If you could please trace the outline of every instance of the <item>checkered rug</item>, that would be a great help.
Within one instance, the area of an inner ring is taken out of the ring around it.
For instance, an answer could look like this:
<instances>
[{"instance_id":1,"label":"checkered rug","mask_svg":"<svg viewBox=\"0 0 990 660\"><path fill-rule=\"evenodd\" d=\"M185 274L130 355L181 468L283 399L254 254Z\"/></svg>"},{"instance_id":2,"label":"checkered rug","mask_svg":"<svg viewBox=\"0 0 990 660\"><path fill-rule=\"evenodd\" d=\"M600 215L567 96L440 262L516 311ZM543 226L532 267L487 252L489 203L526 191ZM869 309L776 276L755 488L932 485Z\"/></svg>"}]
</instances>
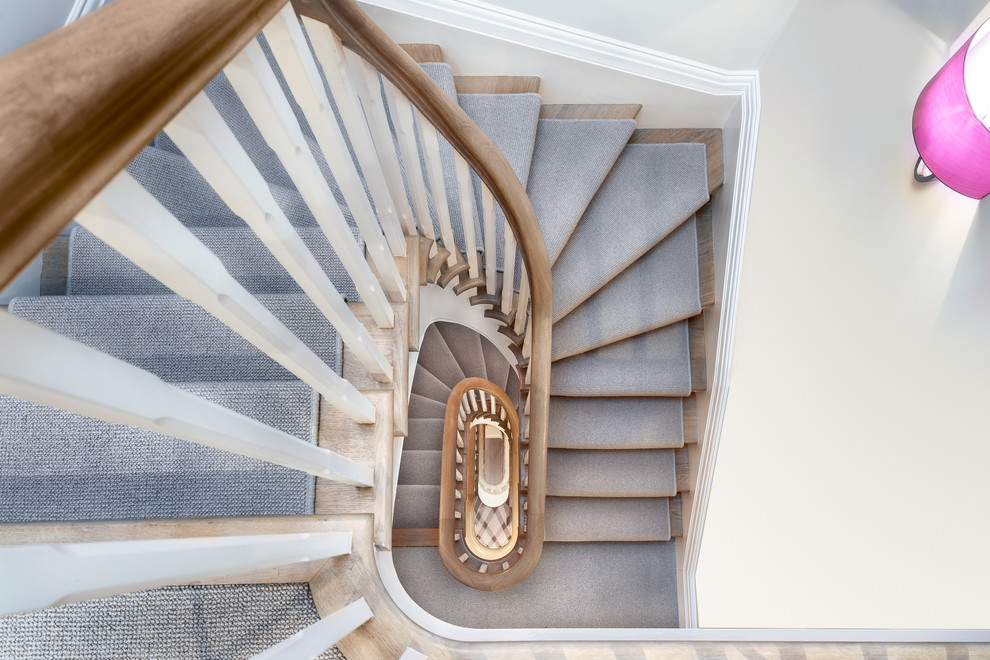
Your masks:
<instances>
[{"instance_id":1,"label":"checkered rug","mask_svg":"<svg viewBox=\"0 0 990 660\"><path fill-rule=\"evenodd\" d=\"M490 549L498 549L503 547L509 542L511 535L512 512L509 500L496 508L488 507L481 502L480 498L475 498L475 535L483 546Z\"/></svg>"}]
</instances>

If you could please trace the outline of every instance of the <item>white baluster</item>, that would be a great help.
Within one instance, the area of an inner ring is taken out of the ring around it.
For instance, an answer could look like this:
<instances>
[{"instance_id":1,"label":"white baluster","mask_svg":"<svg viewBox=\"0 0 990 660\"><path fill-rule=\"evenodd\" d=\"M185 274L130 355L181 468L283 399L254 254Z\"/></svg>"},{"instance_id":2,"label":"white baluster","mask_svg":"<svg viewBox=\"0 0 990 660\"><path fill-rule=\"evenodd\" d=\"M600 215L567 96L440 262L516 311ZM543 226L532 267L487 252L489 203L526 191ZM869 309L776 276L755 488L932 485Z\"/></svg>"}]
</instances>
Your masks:
<instances>
[{"instance_id":1,"label":"white baluster","mask_svg":"<svg viewBox=\"0 0 990 660\"><path fill-rule=\"evenodd\" d=\"M77 221L112 247L177 293L195 302L291 372L325 396L330 403L359 423L374 423L374 406L348 382L335 373L331 368L227 272L220 260L128 173L119 173L77 217Z\"/></svg>"},{"instance_id":2,"label":"white baluster","mask_svg":"<svg viewBox=\"0 0 990 660\"><path fill-rule=\"evenodd\" d=\"M514 330L516 334L522 335L526 327L527 323L529 307L529 283L526 271L525 263L523 262L521 272L521 282L519 295L517 303L514 325Z\"/></svg>"},{"instance_id":3,"label":"white baluster","mask_svg":"<svg viewBox=\"0 0 990 660\"><path fill-rule=\"evenodd\" d=\"M263 178L219 113L204 93L199 93L164 130L229 207L246 222L336 329L341 337L372 375L382 382L391 382L393 369L364 326L355 316L277 204ZM394 317L391 306L374 281L364 288L362 299L380 327L392 327Z\"/></svg>"},{"instance_id":4,"label":"white baluster","mask_svg":"<svg viewBox=\"0 0 990 660\"><path fill-rule=\"evenodd\" d=\"M502 300L501 309L506 315L510 315L513 309L514 279L516 259L516 243L514 235L511 229L506 221L504 229L503 274L502 287Z\"/></svg>"},{"instance_id":5,"label":"white baluster","mask_svg":"<svg viewBox=\"0 0 990 660\"><path fill-rule=\"evenodd\" d=\"M435 240L435 234L428 204L428 195L422 167L419 158L419 147L416 140L415 131L416 121L412 104L388 79L383 81L386 97L396 131L412 196L416 216L420 230L428 239Z\"/></svg>"},{"instance_id":6,"label":"white baluster","mask_svg":"<svg viewBox=\"0 0 990 660\"><path fill-rule=\"evenodd\" d=\"M177 585L217 577L349 554L351 547L351 532L263 535L32 545L0 546L0 616L164 586Z\"/></svg>"},{"instance_id":7,"label":"white baluster","mask_svg":"<svg viewBox=\"0 0 990 660\"><path fill-rule=\"evenodd\" d=\"M359 226L377 229L377 222L369 200L350 155L338 123L333 115L323 82L291 3L286 5L264 30L265 36L296 101L300 105L352 213L356 219L360 216L362 221ZM394 214L385 213L383 208L381 224L393 255L405 256L405 241ZM406 203L403 196L399 209Z\"/></svg>"},{"instance_id":8,"label":"white baluster","mask_svg":"<svg viewBox=\"0 0 990 660\"><path fill-rule=\"evenodd\" d=\"M6 312L0 312L0 393L113 423L133 426L161 434L299 470L318 476L355 485L371 486L374 472L370 468L167 384L153 374Z\"/></svg>"},{"instance_id":9,"label":"white baluster","mask_svg":"<svg viewBox=\"0 0 990 660\"><path fill-rule=\"evenodd\" d=\"M455 151L455 168L458 187L462 224L465 241L466 258L469 265L469 277L473 279L480 276L474 219L473 198L470 167L465 158Z\"/></svg>"},{"instance_id":10,"label":"white baluster","mask_svg":"<svg viewBox=\"0 0 990 660\"><path fill-rule=\"evenodd\" d=\"M378 71L366 61L351 51L345 51L353 78L355 88L361 101L385 177L402 226L408 232L415 233L415 223L406 193L395 145L388 122L388 118L383 102L381 85ZM402 238L402 230L396 222L393 229Z\"/></svg>"},{"instance_id":11,"label":"white baluster","mask_svg":"<svg viewBox=\"0 0 990 660\"><path fill-rule=\"evenodd\" d=\"M311 152L300 127L259 44L252 40L245 48L224 70L227 77L267 142L275 152L349 272L368 269L361 278L375 280L367 264L356 263L355 255L360 256L360 250L323 174ZM405 288L397 267L378 226L360 217L354 217L359 224L371 260L382 279L382 284L394 301L405 301Z\"/></svg>"},{"instance_id":12,"label":"white baluster","mask_svg":"<svg viewBox=\"0 0 990 660\"><path fill-rule=\"evenodd\" d=\"M407 647L407 648L400 658L399 660L427 660L427 656L417 650Z\"/></svg>"},{"instance_id":13,"label":"white baluster","mask_svg":"<svg viewBox=\"0 0 990 660\"><path fill-rule=\"evenodd\" d=\"M487 288L487 294L493 296L497 294L497 269L496 258L497 254L496 241L496 223L495 201L493 195L487 185L482 182L482 217L484 232L485 265Z\"/></svg>"},{"instance_id":14,"label":"white baluster","mask_svg":"<svg viewBox=\"0 0 990 660\"><path fill-rule=\"evenodd\" d=\"M286 640L254 657L253 660L314 660L325 651L330 648L344 637L371 619L373 614L363 597L345 607L298 632Z\"/></svg>"},{"instance_id":15,"label":"white baluster","mask_svg":"<svg viewBox=\"0 0 990 660\"><path fill-rule=\"evenodd\" d=\"M304 17L303 22L316 56L335 101L345 130L352 145L362 172L365 176L373 200L380 214L382 226L398 224L398 212L388 186L380 156L374 145L369 126L359 101L358 92L348 70L342 43L326 24Z\"/></svg>"},{"instance_id":16,"label":"white baluster","mask_svg":"<svg viewBox=\"0 0 990 660\"><path fill-rule=\"evenodd\" d=\"M451 252L446 261L450 267L458 264L457 258L459 249L454 238L449 209L437 131L427 119L418 113L419 127L423 145L423 153L427 166L427 172L434 197L434 204L437 214L441 238L445 248Z\"/></svg>"}]
</instances>

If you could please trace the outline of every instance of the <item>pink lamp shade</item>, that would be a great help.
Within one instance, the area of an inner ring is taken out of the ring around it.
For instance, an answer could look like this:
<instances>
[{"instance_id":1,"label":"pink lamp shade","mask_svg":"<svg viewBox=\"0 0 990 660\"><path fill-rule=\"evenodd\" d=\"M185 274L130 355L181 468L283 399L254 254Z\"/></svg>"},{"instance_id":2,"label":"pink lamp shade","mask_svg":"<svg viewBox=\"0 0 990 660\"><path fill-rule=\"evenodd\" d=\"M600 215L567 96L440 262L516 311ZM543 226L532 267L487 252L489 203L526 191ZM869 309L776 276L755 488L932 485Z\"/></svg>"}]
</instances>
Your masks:
<instances>
[{"instance_id":1,"label":"pink lamp shade","mask_svg":"<svg viewBox=\"0 0 990 660\"><path fill-rule=\"evenodd\" d=\"M915 142L922 159L932 174L948 187L968 197L979 199L990 194L990 131L987 124L990 117L990 21L987 21L952 57L926 86L918 99L913 116L913 131Z\"/></svg>"}]
</instances>

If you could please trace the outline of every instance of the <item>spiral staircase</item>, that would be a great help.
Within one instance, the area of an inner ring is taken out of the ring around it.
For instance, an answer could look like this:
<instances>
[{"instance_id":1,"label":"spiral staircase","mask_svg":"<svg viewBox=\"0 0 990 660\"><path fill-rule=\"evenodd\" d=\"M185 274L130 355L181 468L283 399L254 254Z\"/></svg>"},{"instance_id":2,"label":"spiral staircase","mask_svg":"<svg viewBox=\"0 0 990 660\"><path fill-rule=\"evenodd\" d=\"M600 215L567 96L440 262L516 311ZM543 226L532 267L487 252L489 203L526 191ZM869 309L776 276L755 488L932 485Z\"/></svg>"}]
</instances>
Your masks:
<instances>
[{"instance_id":1,"label":"spiral staircase","mask_svg":"<svg viewBox=\"0 0 990 660\"><path fill-rule=\"evenodd\" d=\"M20 555L0 555L0 573L32 579L83 570L96 576L161 562L172 574L117 580L35 601L10 591L0 623L0 655L12 657L302 657L302 643L338 642L324 657L501 656L515 647L446 642L409 624L395 602L409 602L440 621L468 628L661 628L678 626L676 538L683 533L682 493L690 489L688 448L698 440L696 392L706 389L704 309L715 301L710 201L722 182L720 131L637 128L638 106L546 105L534 77L456 77L436 45L406 45L402 73L372 70L400 52L354 36L364 20L351 3L337 3L335 16L321 14L320 3L298 2L294 10L270 2L259 38L245 28L246 48L143 148L94 200L75 201L79 226L59 238L44 237L44 295L15 300L1 317L5 367L0 376L0 538ZM506 393L519 420L519 562L459 560L481 586L456 578L443 563L442 445L449 394L465 378L482 378ZM57 557L106 543L106 564L63 565ZM126 0L94 14L78 33L141 9ZM452 319L419 303L440 287L461 309ZM251 547L270 547L277 558L251 564ZM466 139L451 128L462 115L475 127ZM434 95L425 101L408 81L417 80ZM381 577L393 570L398 586Z\"/></svg>"}]
</instances>

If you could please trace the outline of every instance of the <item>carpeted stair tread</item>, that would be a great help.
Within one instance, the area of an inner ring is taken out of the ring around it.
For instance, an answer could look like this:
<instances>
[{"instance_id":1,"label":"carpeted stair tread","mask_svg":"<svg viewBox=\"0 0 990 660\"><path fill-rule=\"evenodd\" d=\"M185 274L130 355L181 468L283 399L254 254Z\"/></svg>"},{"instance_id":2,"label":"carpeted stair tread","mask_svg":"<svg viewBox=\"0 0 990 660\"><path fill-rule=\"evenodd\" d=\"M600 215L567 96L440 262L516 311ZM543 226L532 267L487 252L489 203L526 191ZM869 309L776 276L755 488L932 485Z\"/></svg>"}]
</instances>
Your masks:
<instances>
[{"instance_id":1,"label":"carpeted stair tread","mask_svg":"<svg viewBox=\"0 0 990 660\"><path fill-rule=\"evenodd\" d=\"M245 227L244 221L233 213L188 160L183 156L161 149L146 147L125 169L177 218L188 226L221 227ZM302 197L295 188L269 182L270 191L287 218L296 226L317 227L316 221ZM347 210L345 218L349 217Z\"/></svg>"},{"instance_id":2,"label":"carpeted stair tread","mask_svg":"<svg viewBox=\"0 0 990 660\"><path fill-rule=\"evenodd\" d=\"M443 419L446 411L446 403L442 403L415 393L411 393L409 403L409 419Z\"/></svg>"},{"instance_id":3,"label":"carpeted stair tread","mask_svg":"<svg viewBox=\"0 0 990 660\"><path fill-rule=\"evenodd\" d=\"M452 389L424 368L416 370L411 392L439 402L445 404Z\"/></svg>"},{"instance_id":4,"label":"carpeted stair tread","mask_svg":"<svg viewBox=\"0 0 990 660\"><path fill-rule=\"evenodd\" d=\"M668 497L677 494L674 450L589 450L549 449L547 457L546 491L549 496L572 497Z\"/></svg>"},{"instance_id":5,"label":"carpeted stair tread","mask_svg":"<svg viewBox=\"0 0 990 660\"><path fill-rule=\"evenodd\" d=\"M393 528L437 528L439 524L440 486L426 485L409 485L399 484L396 490ZM436 554L436 548L430 549Z\"/></svg>"},{"instance_id":6,"label":"carpeted stair tread","mask_svg":"<svg viewBox=\"0 0 990 660\"><path fill-rule=\"evenodd\" d=\"M446 94L456 101L458 96L456 90L455 82L453 72L451 66L444 62L428 62L418 64L441 88Z\"/></svg>"},{"instance_id":7,"label":"carpeted stair tread","mask_svg":"<svg viewBox=\"0 0 990 660\"><path fill-rule=\"evenodd\" d=\"M0 395L0 453L6 457L0 466L0 522L21 522L193 518L313 514L314 477L292 469L124 425L115 424ZM179 383L180 388L314 444L316 440L318 396L302 382Z\"/></svg>"},{"instance_id":8,"label":"carpeted stair tread","mask_svg":"<svg viewBox=\"0 0 990 660\"><path fill-rule=\"evenodd\" d=\"M539 119L527 190L541 227L551 264L556 260L588 205L626 144L636 126L635 119L610 120L590 119Z\"/></svg>"},{"instance_id":9,"label":"carpeted stair tread","mask_svg":"<svg viewBox=\"0 0 990 660\"><path fill-rule=\"evenodd\" d=\"M626 146L582 217L553 267L554 297L553 308L555 321L567 314L642 256L700 208L708 199L705 144L697 143L674 144L632 144Z\"/></svg>"},{"instance_id":10,"label":"carpeted stair tread","mask_svg":"<svg viewBox=\"0 0 990 660\"><path fill-rule=\"evenodd\" d=\"M545 540L549 542L644 541L668 541L671 536L668 499L664 497L656 498L600 498L548 497L546 501L545 518Z\"/></svg>"},{"instance_id":11,"label":"carpeted stair tread","mask_svg":"<svg viewBox=\"0 0 990 660\"><path fill-rule=\"evenodd\" d=\"M492 141L509 163L525 188L528 180L537 131L541 101L540 95L535 93L514 93L510 94L458 94L458 100L462 108ZM495 258L497 267L504 268L504 244L505 216L500 206L496 203L496 241L494 253L490 246L486 246L486 258ZM480 209L481 201L481 179L472 172L475 209ZM480 245L484 235L480 218L476 216L476 233ZM516 269L516 281L517 287L520 269ZM480 216L477 210L474 215Z\"/></svg>"},{"instance_id":12,"label":"carpeted stair tread","mask_svg":"<svg viewBox=\"0 0 990 660\"><path fill-rule=\"evenodd\" d=\"M509 373L511 368L509 362L497 347L487 339L483 338L482 343L482 351L485 363L486 375L487 380L495 384L504 390L507 385Z\"/></svg>"},{"instance_id":13,"label":"carpeted stair tread","mask_svg":"<svg viewBox=\"0 0 990 660\"><path fill-rule=\"evenodd\" d=\"M473 329L457 323L445 322L439 322L435 324L441 336L457 362L465 378L474 377L486 378L487 372L483 352L481 335Z\"/></svg>"},{"instance_id":14,"label":"carpeted stair tread","mask_svg":"<svg viewBox=\"0 0 990 660\"><path fill-rule=\"evenodd\" d=\"M604 628L643 628L678 627L676 574L677 566L674 543L544 543L540 560L530 575L512 588L493 592L475 590L460 583L445 569L435 547L394 547L392 554L397 574L406 592L429 613L454 625L483 628L585 627Z\"/></svg>"},{"instance_id":15,"label":"carpeted stair tread","mask_svg":"<svg viewBox=\"0 0 990 660\"><path fill-rule=\"evenodd\" d=\"M398 478L398 485L440 485L442 450L417 450L415 451L405 451L402 456Z\"/></svg>"},{"instance_id":16,"label":"carpeted stair tread","mask_svg":"<svg viewBox=\"0 0 990 660\"><path fill-rule=\"evenodd\" d=\"M19 298L11 302L9 309L14 314L147 370L170 382L268 380L296 380L295 376L196 304L175 295L156 296L58 296ZM336 331L305 295L256 296L258 300L333 369L340 374L341 343Z\"/></svg>"},{"instance_id":17,"label":"carpeted stair tread","mask_svg":"<svg viewBox=\"0 0 990 660\"><path fill-rule=\"evenodd\" d=\"M417 369L425 369L451 389L464 379L465 375L435 324L431 324L426 330L420 347L417 365Z\"/></svg>"},{"instance_id":18,"label":"carpeted stair tread","mask_svg":"<svg viewBox=\"0 0 990 660\"><path fill-rule=\"evenodd\" d=\"M678 448L684 445L683 416L683 399L674 397L665 398L649 397L562 397L552 396L549 405L549 447L579 449L633 449Z\"/></svg>"},{"instance_id":19,"label":"carpeted stair tread","mask_svg":"<svg viewBox=\"0 0 990 660\"><path fill-rule=\"evenodd\" d=\"M575 355L694 316L702 311L699 278L696 220L692 218L681 225L655 247L571 312L553 324L552 359L556 360Z\"/></svg>"},{"instance_id":20,"label":"carpeted stair tread","mask_svg":"<svg viewBox=\"0 0 990 660\"><path fill-rule=\"evenodd\" d=\"M525 185L528 180L537 130L541 100L540 95L535 93L514 93L512 94L458 94L458 102L468 115L495 144L512 167L521 182Z\"/></svg>"},{"instance_id":21,"label":"carpeted stair tread","mask_svg":"<svg viewBox=\"0 0 990 660\"><path fill-rule=\"evenodd\" d=\"M169 294L171 290L84 228L78 226L71 233L68 290L69 295L146 295ZM231 275L250 292L256 294L303 293L300 287L252 230L245 228L231 228L191 227L191 232L217 256ZM339 293L348 300L355 301L359 300L356 288L321 229L317 228L298 228L298 232ZM363 248L359 233L355 229L355 237Z\"/></svg>"},{"instance_id":22,"label":"carpeted stair tread","mask_svg":"<svg viewBox=\"0 0 990 660\"><path fill-rule=\"evenodd\" d=\"M444 427L444 419L431 418L423 419L410 418L408 422L408 433L403 444L403 451L432 450L441 450Z\"/></svg>"},{"instance_id":23,"label":"carpeted stair tread","mask_svg":"<svg viewBox=\"0 0 990 660\"><path fill-rule=\"evenodd\" d=\"M21 615L0 618L0 657L24 660L39 660L51 658L71 658L81 660L104 660L110 658L154 658L164 660L240 660L257 655L320 620L308 584L252 584L242 585L168 587L70 604ZM322 660L344 657L334 648L318 656Z\"/></svg>"},{"instance_id":24,"label":"carpeted stair tread","mask_svg":"<svg viewBox=\"0 0 990 660\"><path fill-rule=\"evenodd\" d=\"M619 341L583 354L552 363L550 391L553 396L687 396L692 392L688 330L688 322L683 321L656 330Z\"/></svg>"}]
</instances>

